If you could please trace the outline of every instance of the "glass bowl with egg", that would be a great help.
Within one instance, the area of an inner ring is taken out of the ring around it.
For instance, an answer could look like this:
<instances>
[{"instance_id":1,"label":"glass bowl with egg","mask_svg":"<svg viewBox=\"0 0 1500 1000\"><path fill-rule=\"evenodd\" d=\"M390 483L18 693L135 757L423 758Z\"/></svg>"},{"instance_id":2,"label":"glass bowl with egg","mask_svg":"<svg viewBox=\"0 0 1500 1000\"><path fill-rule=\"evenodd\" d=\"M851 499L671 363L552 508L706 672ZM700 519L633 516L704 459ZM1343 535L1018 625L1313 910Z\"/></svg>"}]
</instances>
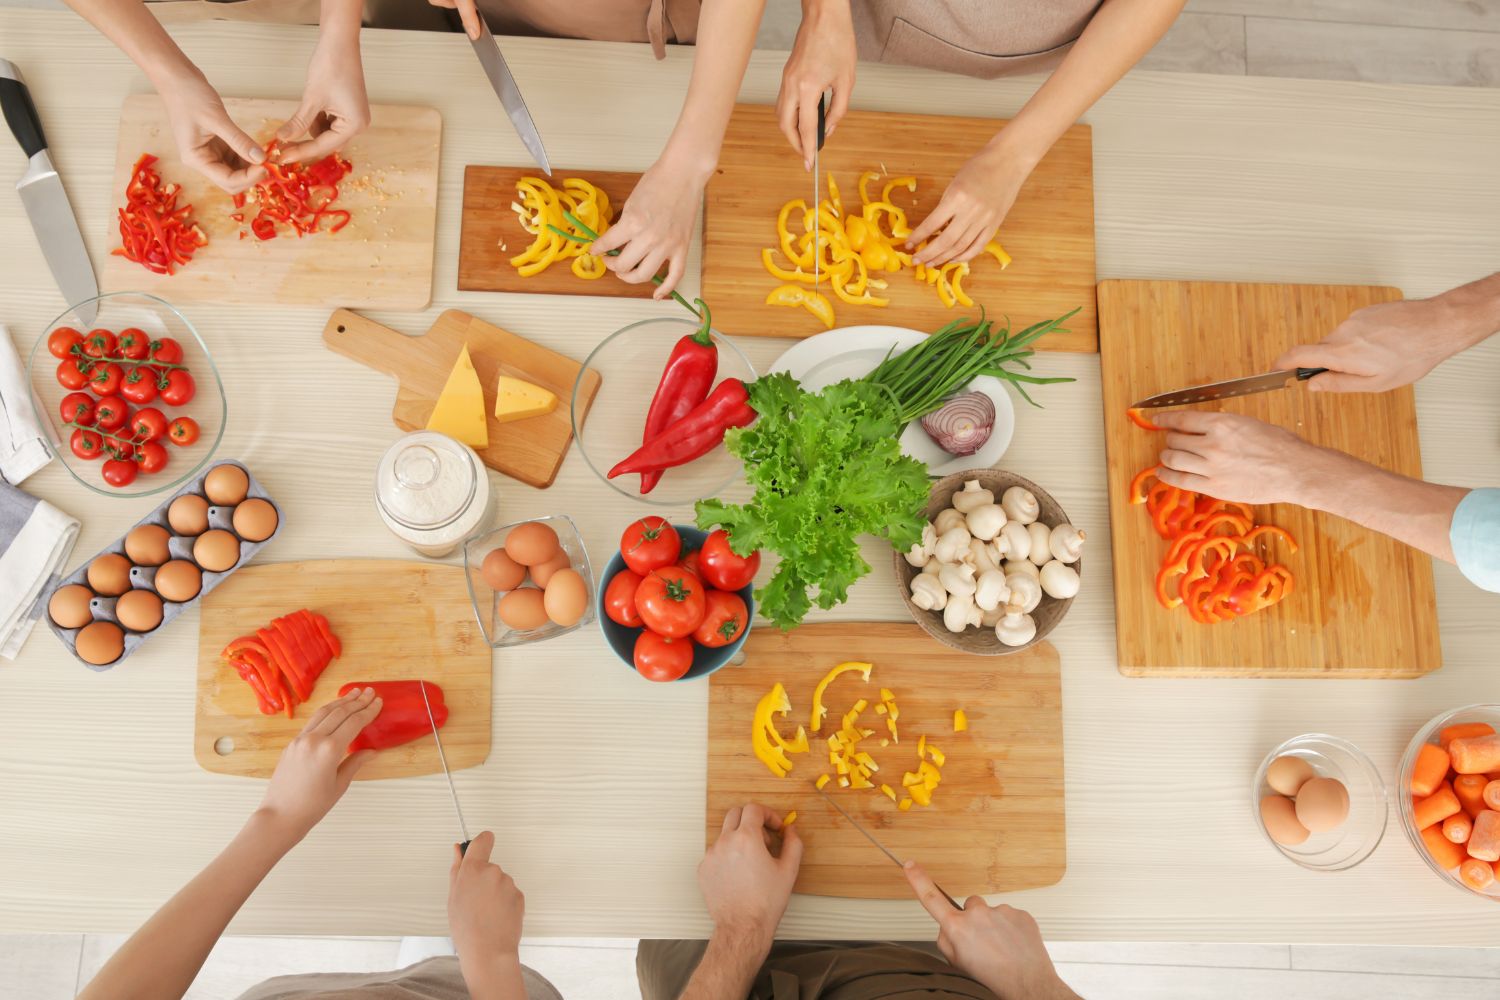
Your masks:
<instances>
[{"instance_id":1,"label":"glass bowl with egg","mask_svg":"<svg viewBox=\"0 0 1500 1000\"><path fill-rule=\"evenodd\" d=\"M1290 860L1311 870L1336 871L1351 868L1367 858L1379 843L1387 826L1386 787L1373 763L1357 746L1336 736L1315 733L1294 737L1269 751L1252 781L1252 813L1263 835L1274 848Z\"/></svg>"},{"instance_id":2,"label":"glass bowl with egg","mask_svg":"<svg viewBox=\"0 0 1500 1000\"><path fill-rule=\"evenodd\" d=\"M1493 761L1500 760L1500 704L1472 704L1440 714L1420 728L1405 750L1398 769L1396 793L1401 824L1408 840L1437 877L1467 893L1500 902L1500 851L1495 850L1500 839L1500 787L1500 769ZM1477 750L1492 758L1474 760ZM1461 749L1454 749L1459 740L1465 741ZM1485 793L1489 784L1498 786Z\"/></svg>"},{"instance_id":3,"label":"glass bowl with egg","mask_svg":"<svg viewBox=\"0 0 1500 1000\"><path fill-rule=\"evenodd\" d=\"M476 618L487 642L497 648L542 641L572 632L593 621L594 580L587 552L574 521L560 514L509 524L471 536L463 545L465 576Z\"/></svg>"}]
</instances>

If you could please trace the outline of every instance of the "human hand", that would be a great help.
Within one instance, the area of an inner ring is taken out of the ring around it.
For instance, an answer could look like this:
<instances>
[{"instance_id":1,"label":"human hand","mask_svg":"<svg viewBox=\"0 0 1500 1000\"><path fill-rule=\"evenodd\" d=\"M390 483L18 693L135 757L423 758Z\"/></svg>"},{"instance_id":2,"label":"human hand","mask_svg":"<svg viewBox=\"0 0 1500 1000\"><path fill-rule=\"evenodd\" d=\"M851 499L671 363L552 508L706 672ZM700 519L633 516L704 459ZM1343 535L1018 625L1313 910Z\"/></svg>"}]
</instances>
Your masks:
<instances>
[{"instance_id":1,"label":"human hand","mask_svg":"<svg viewBox=\"0 0 1500 1000\"><path fill-rule=\"evenodd\" d=\"M221 188L232 193L244 191L266 177L265 153L260 144L236 125L230 117L220 96L203 75L194 68L160 89L180 156L185 164L195 169Z\"/></svg>"},{"instance_id":2,"label":"human hand","mask_svg":"<svg viewBox=\"0 0 1500 1000\"><path fill-rule=\"evenodd\" d=\"M321 707L282 753L258 811L288 826L298 838L303 836L321 820L345 792L356 773L377 751L365 750L346 756L346 748L358 733L379 714L383 703L370 687L356 690Z\"/></svg>"},{"instance_id":3,"label":"human hand","mask_svg":"<svg viewBox=\"0 0 1500 1000\"><path fill-rule=\"evenodd\" d=\"M906 248L913 251L913 262L936 267L954 261L967 261L975 258L995 235L1014 203L1035 162L1031 157L1018 155L1000 145L987 148L967 161L950 182L937 205L906 239Z\"/></svg>"},{"instance_id":4,"label":"human hand","mask_svg":"<svg viewBox=\"0 0 1500 1000\"><path fill-rule=\"evenodd\" d=\"M1308 490L1317 472L1327 467L1327 450L1308 443L1287 430L1244 415L1190 410L1152 413L1152 423L1168 432L1157 477L1162 482L1223 500L1253 504L1289 502L1308 505Z\"/></svg>"},{"instance_id":5,"label":"human hand","mask_svg":"<svg viewBox=\"0 0 1500 1000\"><path fill-rule=\"evenodd\" d=\"M593 243L590 252L603 257L606 267L624 281L634 284L650 281L666 263L668 270L653 297L659 300L667 297L680 281L685 271L687 254L705 183L689 171L681 170L664 157L646 171L626 201L620 218ZM617 256L603 256L616 249L621 250Z\"/></svg>"},{"instance_id":6,"label":"human hand","mask_svg":"<svg viewBox=\"0 0 1500 1000\"><path fill-rule=\"evenodd\" d=\"M1327 368L1329 372L1312 377L1307 386L1310 391L1354 392L1380 392L1416 382L1449 357L1471 344L1451 328L1441 298L1380 303L1357 310L1320 342L1291 348L1275 361L1276 369Z\"/></svg>"},{"instance_id":7,"label":"human hand","mask_svg":"<svg viewBox=\"0 0 1500 1000\"><path fill-rule=\"evenodd\" d=\"M495 841L493 833L486 830L473 839L465 854L454 844L448 905L450 931L466 980L474 990L477 982L501 978L520 966L518 954L524 918L525 899L512 878L490 860Z\"/></svg>"},{"instance_id":8,"label":"human hand","mask_svg":"<svg viewBox=\"0 0 1500 1000\"><path fill-rule=\"evenodd\" d=\"M370 113L362 67L358 26L356 22L352 30L324 27L309 64L302 100L296 112L277 130L276 139L283 144L281 159L285 162L316 160L340 148L369 125ZM297 141L304 135L310 136L307 140Z\"/></svg>"},{"instance_id":9,"label":"human hand","mask_svg":"<svg viewBox=\"0 0 1500 1000\"><path fill-rule=\"evenodd\" d=\"M955 910L938 887L915 860L905 862L905 875L919 901L939 925L937 947L952 964L975 978L1003 1000L1077 1000L1076 994L1060 979L1044 946L1037 923L1027 912L1005 905L990 907L980 895L966 899L963 911Z\"/></svg>"},{"instance_id":10,"label":"human hand","mask_svg":"<svg viewBox=\"0 0 1500 1000\"><path fill-rule=\"evenodd\" d=\"M769 946L789 901L803 855L803 844L794 828L783 828L781 818L758 804L728 809L719 836L698 867L698 882L716 931L746 934ZM782 831L780 855L772 854L770 831Z\"/></svg>"},{"instance_id":11,"label":"human hand","mask_svg":"<svg viewBox=\"0 0 1500 1000\"><path fill-rule=\"evenodd\" d=\"M805 0L802 18L792 50L784 67L776 105L778 122L793 149L803 156L806 168L811 169L816 145L818 102L827 90L832 90L831 100L825 112L825 139L832 135L838 123L847 113L855 80L857 53L849 0Z\"/></svg>"},{"instance_id":12,"label":"human hand","mask_svg":"<svg viewBox=\"0 0 1500 1000\"><path fill-rule=\"evenodd\" d=\"M481 34L480 21L475 0L427 0L433 6L458 10L466 33L471 39L478 39Z\"/></svg>"}]
</instances>

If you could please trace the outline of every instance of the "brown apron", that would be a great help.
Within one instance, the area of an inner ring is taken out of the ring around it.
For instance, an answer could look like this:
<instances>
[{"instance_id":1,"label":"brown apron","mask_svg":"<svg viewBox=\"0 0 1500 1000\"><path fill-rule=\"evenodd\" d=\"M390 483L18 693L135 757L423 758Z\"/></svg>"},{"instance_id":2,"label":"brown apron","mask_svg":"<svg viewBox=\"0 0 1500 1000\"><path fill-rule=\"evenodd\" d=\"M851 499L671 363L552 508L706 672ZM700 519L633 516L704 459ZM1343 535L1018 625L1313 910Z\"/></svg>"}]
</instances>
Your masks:
<instances>
[{"instance_id":1,"label":"brown apron","mask_svg":"<svg viewBox=\"0 0 1500 1000\"><path fill-rule=\"evenodd\" d=\"M664 59L666 43L692 44L696 41L700 0L478 0L478 5L493 33L626 42L649 42L657 59Z\"/></svg>"},{"instance_id":2,"label":"brown apron","mask_svg":"<svg viewBox=\"0 0 1500 1000\"><path fill-rule=\"evenodd\" d=\"M432 958L403 970L377 973L340 973L295 975L276 977L244 993L239 1000L470 1000L470 993L463 979L457 958L451 955ZM522 971L527 1000L563 1000L559 992L540 975L523 966Z\"/></svg>"},{"instance_id":3,"label":"brown apron","mask_svg":"<svg viewBox=\"0 0 1500 1000\"><path fill-rule=\"evenodd\" d=\"M1087 25L1103 0L853 0L852 12L860 59L936 69L986 79L1008 75L1046 71L1054 69Z\"/></svg>"}]
</instances>

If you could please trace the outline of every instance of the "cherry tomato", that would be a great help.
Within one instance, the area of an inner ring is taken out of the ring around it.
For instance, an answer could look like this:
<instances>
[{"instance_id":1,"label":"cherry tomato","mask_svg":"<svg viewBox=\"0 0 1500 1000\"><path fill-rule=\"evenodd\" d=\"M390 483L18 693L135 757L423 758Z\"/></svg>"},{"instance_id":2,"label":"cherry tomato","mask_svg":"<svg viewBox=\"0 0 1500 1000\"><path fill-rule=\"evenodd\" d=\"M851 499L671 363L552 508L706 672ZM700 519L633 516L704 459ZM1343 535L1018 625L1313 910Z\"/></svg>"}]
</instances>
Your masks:
<instances>
[{"instance_id":1,"label":"cherry tomato","mask_svg":"<svg viewBox=\"0 0 1500 1000\"><path fill-rule=\"evenodd\" d=\"M674 565L656 569L645 575L636 592L636 606L644 625L649 629L661 635L676 638L690 636L702 621L706 608L704 587L698 578Z\"/></svg>"},{"instance_id":2,"label":"cherry tomato","mask_svg":"<svg viewBox=\"0 0 1500 1000\"><path fill-rule=\"evenodd\" d=\"M95 398L84 392L71 392L61 400L59 408L60 415L64 423L71 423L87 426L93 426L95 419Z\"/></svg>"},{"instance_id":3,"label":"cherry tomato","mask_svg":"<svg viewBox=\"0 0 1500 1000\"><path fill-rule=\"evenodd\" d=\"M130 415L130 410L127 404L118 396L109 396L99 400L95 407L95 414L96 424L99 429L105 431L114 431L126 425Z\"/></svg>"},{"instance_id":4,"label":"cherry tomato","mask_svg":"<svg viewBox=\"0 0 1500 1000\"><path fill-rule=\"evenodd\" d=\"M165 384L159 391L160 400L170 406L183 406L192 400L195 394L195 384L193 378L186 370L175 369L167 372Z\"/></svg>"},{"instance_id":5,"label":"cherry tomato","mask_svg":"<svg viewBox=\"0 0 1500 1000\"><path fill-rule=\"evenodd\" d=\"M164 414L159 410L153 407L147 407L136 412L131 421L131 437L134 442L153 442L160 438L168 431L168 421Z\"/></svg>"},{"instance_id":6,"label":"cherry tomato","mask_svg":"<svg viewBox=\"0 0 1500 1000\"><path fill-rule=\"evenodd\" d=\"M174 338L163 338L150 343L150 356L152 360L166 364L180 364L182 359L182 351L180 345Z\"/></svg>"},{"instance_id":7,"label":"cherry tomato","mask_svg":"<svg viewBox=\"0 0 1500 1000\"><path fill-rule=\"evenodd\" d=\"M642 620L635 603L635 595L642 580L641 576L627 569L619 572L610 580L606 588L604 599L607 616L613 621L623 626L632 628L642 626Z\"/></svg>"},{"instance_id":8,"label":"cherry tomato","mask_svg":"<svg viewBox=\"0 0 1500 1000\"><path fill-rule=\"evenodd\" d=\"M113 395L118 392L124 376L123 369L112 361L100 364L96 364L88 375L90 389L99 396L103 397Z\"/></svg>"},{"instance_id":9,"label":"cherry tomato","mask_svg":"<svg viewBox=\"0 0 1500 1000\"><path fill-rule=\"evenodd\" d=\"M738 555L731 549L728 533L723 529L718 529L709 534L700 552L700 563L703 579L713 587L725 591L741 590L752 582L760 566L760 555L758 551L744 557Z\"/></svg>"},{"instance_id":10,"label":"cherry tomato","mask_svg":"<svg viewBox=\"0 0 1500 1000\"><path fill-rule=\"evenodd\" d=\"M155 370L145 366L134 366L126 372L119 387L119 395L135 405L148 405L157 399L158 391Z\"/></svg>"},{"instance_id":11,"label":"cherry tomato","mask_svg":"<svg viewBox=\"0 0 1500 1000\"><path fill-rule=\"evenodd\" d=\"M740 595L719 590L710 590L706 597L706 611L704 619L692 635L693 640L700 645L711 648L723 647L736 641L748 626L748 610Z\"/></svg>"},{"instance_id":12,"label":"cherry tomato","mask_svg":"<svg viewBox=\"0 0 1500 1000\"><path fill-rule=\"evenodd\" d=\"M693 645L689 639L666 637L647 630L641 632L636 641L633 655L635 667L642 676L651 681L662 682L674 681L685 675L692 665L693 657Z\"/></svg>"},{"instance_id":13,"label":"cherry tomato","mask_svg":"<svg viewBox=\"0 0 1500 1000\"><path fill-rule=\"evenodd\" d=\"M173 444L184 447L189 446L197 442L200 435L200 429L198 423L190 417L180 416L171 421L168 426L167 437Z\"/></svg>"},{"instance_id":14,"label":"cherry tomato","mask_svg":"<svg viewBox=\"0 0 1500 1000\"><path fill-rule=\"evenodd\" d=\"M60 362L56 372L56 378L60 385L70 390L77 390L84 389L89 383L89 375L81 367L78 358L71 358Z\"/></svg>"},{"instance_id":15,"label":"cherry tomato","mask_svg":"<svg viewBox=\"0 0 1500 1000\"><path fill-rule=\"evenodd\" d=\"M679 558L678 564L681 568L696 576L702 577L700 570L700 550L695 550Z\"/></svg>"},{"instance_id":16,"label":"cherry tomato","mask_svg":"<svg viewBox=\"0 0 1500 1000\"><path fill-rule=\"evenodd\" d=\"M116 346L118 356L133 360L143 360L148 357L150 350L150 338L145 332L137 328L128 328L120 332Z\"/></svg>"},{"instance_id":17,"label":"cherry tomato","mask_svg":"<svg viewBox=\"0 0 1500 1000\"><path fill-rule=\"evenodd\" d=\"M94 329L82 341L82 352L89 357L98 358L113 356L117 345L116 337L111 331L104 329Z\"/></svg>"},{"instance_id":18,"label":"cherry tomato","mask_svg":"<svg viewBox=\"0 0 1500 1000\"><path fill-rule=\"evenodd\" d=\"M49 352L55 357L65 360L76 355L75 349L83 339L82 334L74 328L68 327L60 327L49 334L47 343Z\"/></svg>"},{"instance_id":19,"label":"cherry tomato","mask_svg":"<svg viewBox=\"0 0 1500 1000\"><path fill-rule=\"evenodd\" d=\"M168 464L168 454L166 449L160 442L153 440L139 445L137 449L137 460L141 472L145 474L153 474L162 470Z\"/></svg>"},{"instance_id":20,"label":"cherry tomato","mask_svg":"<svg viewBox=\"0 0 1500 1000\"><path fill-rule=\"evenodd\" d=\"M128 486L136 479L139 469L135 461L117 458L113 458L106 461L103 466L102 474L106 483L117 488L122 488Z\"/></svg>"},{"instance_id":21,"label":"cherry tomato","mask_svg":"<svg viewBox=\"0 0 1500 1000\"><path fill-rule=\"evenodd\" d=\"M677 561L681 548L680 538L674 527L663 518L651 514L630 524L622 535L620 546L622 556L628 567L637 574L644 576L657 568L669 566Z\"/></svg>"},{"instance_id":22,"label":"cherry tomato","mask_svg":"<svg viewBox=\"0 0 1500 1000\"><path fill-rule=\"evenodd\" d=\"M85 460L96 460L104 453L103 440L100 434L91 430L75 429L70 440L70 447L74 455Z\"/></svg>"}]
</instances>

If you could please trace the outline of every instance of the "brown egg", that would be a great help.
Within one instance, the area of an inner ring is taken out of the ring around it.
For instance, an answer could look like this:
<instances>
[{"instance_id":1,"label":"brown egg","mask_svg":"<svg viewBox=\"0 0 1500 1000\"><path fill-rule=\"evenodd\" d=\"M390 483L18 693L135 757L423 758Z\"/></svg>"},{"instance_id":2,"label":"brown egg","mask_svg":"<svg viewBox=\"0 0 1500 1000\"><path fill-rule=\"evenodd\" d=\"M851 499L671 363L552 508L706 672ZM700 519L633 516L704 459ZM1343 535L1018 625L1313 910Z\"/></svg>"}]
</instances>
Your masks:
<instances>
[{"instance_id":1,"label":"brown egg","mask_svg":"<svg viewBox=\"0 0 1500 1000\"><path fill-rule=\"evenodd\" d=\"M208 527L208 502L201 496L194 494L184 494L173 501L168 509L167 518L173 532L178 535L191 537L202 534Z\"/></svg>"},{"instance_id":2,"label":"brown egg","mask_svg":"<svg viewBox=\"0 0 1500 1000\"><path fill-rule=\"evenodd\" d=\"M552 558L540 564L530 567L531 577L536 584L544 589L548 587L552 578L559 570L571 568L571 559L566 551L560 550Z\"/></svg>"},{"instance_id":3,"label":"brown egg","mask_svg":"<svg viewBox=\"0 0 1500 1000\"><path fill-rule=\"evenodd\" d=\"M503 623L514 630L525 631L540 627L549 620L545 607L543 592L535 588L523 588L510 591L500 599L497 609L497 613Z\"/></svg>"},{"instance_id":4,"label":"brown egg","mask_svg":"<svg viewBox=\"0 0 1500 1000\"><path fill-rule=\"evenodd\" d=\"M584 615L588 601L587 587L582 577L575 569L567 568L558 570L552 574L544 593L544 606L548 617L559 626L568 627L578 622Z\"/></svg>"},{"instance_id":5,"label":"brown egg","mask_svg":"<svg viewBox=\"0 0 1500 1000\"><path fill-rule=\"evenodd\" d=\"M212 572L223 572L232 568L239 561L240 547L239 541L230 532L220 529L213 529L198 537L193 546L193 559L202 569Z\"/></svg>"},{"instance_id":6,"label":"brown egg","mask_svg":"<svg viewBox=\"0 0 1500 1000\"><path fill-rule=\"evenodd\" d=\"M154 524L144 524L132 529L126 536L124 544L127 556L137 566L158 566L166 562L170 557L168 546L170 534L165 528Z\"/></svg>"},{"instance_id":7,"label":"brown egg","mask_svg":"<svg viewBox=\"0 0 1500 1000\"><path fill-rule=\"evenodd\" d=\"M489 587L498 592L510 591L519 586L526 576L526 567L511 558L503 547L498 547L486 555L481 566L481 576Z\"/></svg>"},{"instance_id":8,"label":"brown egg","mask_svg":"<svg viewBox=\"0 0 1500 1000\"><path fill-rule=\"evenodd\" d=\"M1269 766L1266 773L1266 782L1275 791L1285 796L1295 797L1302 785L1314 776L1313 768L1302 758L1291 755L1285 755L1275 759Z\"/></svg>"},{"instance_id":9,"label":"brown egg","mask_svg":"<svg viewBox=\"0 0 1500 1000\"><path fill-rule=\"evenodd\" d=\"M116 605L116 616L123 627L131 631L142 633L152 631L162 623L163 609L162 599L156 594L148 590L134 589L121 596Z\"/></svg>"},{"instance_id":10,"label":"brown egg","mask_svg":"<svg viewBox=\"0 0 1500 1000\"><path fill-rule=\"evenodd\" d=\"M1260 801L1260 815L1266 831L1273 841L1284 846L1295 846L1307 841L1310 832L1298 821L1292 801L1281 795L1266 795Z\"/></svg>"},{"instance_id":11,"label":"brown egg","mask_svg":"<svg viewBox=\"0 0 1500 1000\"><path fill-rule=\"evenodd\" d=\"M518 526L510 531L506 538L505 549L508 555L517 562L528 567L537 566L554 557L560 548L556 532L548 525L538 522L529 522Z\"/></svg>"},{"instance_id":12,"label":"brown egg","mask_svg":"<svg viewBox=\"0 0 1500 1000\"><path fill-rule=\"evenodd\" d=\"M87 662L96 665L105 665L115 662L123 652L124 634L119 626L110 621L96 621L82 629L78 634L76 641L76 648L79 656Z\"/></svg>"},{"instance_id":13,"label":"brown egg","mask_svg":"<svg viewBox=\"0 0 1500 1000\"><path fill-rule=\"evenodd\" d=\"M204 482L204 493L210 503L219 506L231 506L236 505L245 500L249 485L247 474L237 466L225 464L214 467L206 476Z\"/></svg>"},{"instance_id":14,"label":"brown egg","mask_svg":"<svg viewBox=\"0 0 1500 1000\"><path fill-rule=\"evenodd\" d=\"M87 571L88 585L100 596L117 596L130 589L129 573L132 565L125 556L112 553L107 553L96 558L90 565Z\"/></svg>"},{"instance_id":15,"label":"brown egg","mask_svg":"<svg viewBox=\"0 0 1500 1000\"><path fill-rule=\"evenodd\" d=\"M93 620L90 603L95 595L89 588L79 584L74 584L58 588L53 592L48 605L49 616L58 627L66 629L80 628L89 624Z\"/></svg>"},{"instance_id":16,"label":"brown egg","mask_svg":"<svg viewBox=\"0 0 1500 1000\"><path fill-rule=\"evenodd\" d=\"M165 600L179 603L188 601L197 596L201 589L201 572L197 566L186 560L172 560L157 570L154 585L158 594Z\"/></svg>"},{"instance_id":17,"label":"brown egg","mask_svg":"<svg viewBox=\"0 0 1500 1000\"><path fill-rule=\"evenodd\" d=\"M1346 787L1336 779L1325 777L1313 777L1303 784L1298 793L1295 807L1296 817L1300 824L1313 832L1322 832L1332 830L1342 825L1349 812L1349 797Z\"/></svg>"},{"instance_id":18,"label":"brown egg","mask_svg":"<svg viewBox=\"0 0 1500 1000\"><path fill-rule=\"evenodd\" d=\"M245 500L234 508L232 519L233 532L246 541L259 542L267 540L275 531L280 521L275 507L266 500L259 498L251 498Z\"/></svg>"}]
</instances>

